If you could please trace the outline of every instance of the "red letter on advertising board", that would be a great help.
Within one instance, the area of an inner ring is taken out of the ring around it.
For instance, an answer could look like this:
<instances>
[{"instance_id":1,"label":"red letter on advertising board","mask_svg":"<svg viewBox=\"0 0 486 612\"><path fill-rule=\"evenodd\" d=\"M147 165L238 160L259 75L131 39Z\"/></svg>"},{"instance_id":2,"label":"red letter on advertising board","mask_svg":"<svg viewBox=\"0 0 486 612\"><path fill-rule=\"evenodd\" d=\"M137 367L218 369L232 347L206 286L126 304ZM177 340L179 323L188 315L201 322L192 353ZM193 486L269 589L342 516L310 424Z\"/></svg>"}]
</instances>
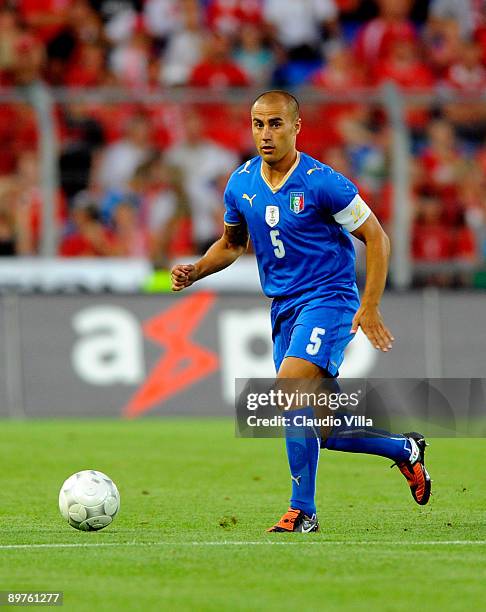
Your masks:
<instances>
[{"instance_id":1,"label":"red letter on advertising board","mask_svg":"<svg viewBox=\"0 0 486 612\"><path fill-rule=\"evenodd\" d=\"M190 337L215 301L215 296L211 293L205 292L188 296L164 312L145 322L143 326L144 335L149 339L165 347L167 351L152 370L141 388L137 391L123 411L124 416L131 418L138 416L150 410L187 387L217 370L219 365L217 354L194 343Z\"/></svg>"}]
</instances>

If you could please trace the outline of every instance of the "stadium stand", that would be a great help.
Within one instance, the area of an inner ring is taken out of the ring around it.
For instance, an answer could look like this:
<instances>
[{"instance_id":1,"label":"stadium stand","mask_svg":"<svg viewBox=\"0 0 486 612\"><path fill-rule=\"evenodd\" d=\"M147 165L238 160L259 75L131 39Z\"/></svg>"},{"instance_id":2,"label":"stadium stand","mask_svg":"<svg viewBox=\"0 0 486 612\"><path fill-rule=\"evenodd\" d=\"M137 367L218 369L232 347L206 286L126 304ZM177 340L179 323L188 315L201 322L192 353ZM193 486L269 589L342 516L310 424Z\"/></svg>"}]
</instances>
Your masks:
<instances>
[{"instance_id":1,"label":"stadium stand","mask_svg":"<svg viewBox=\"0 0 486 612\"><path fill-rule=\"evenodd\" d=\"M348 93L394 81L403 93L436 93L436 104L416 100L407 106L406 119L411 136L410 167L411 171L412 253L416 263L459 262L482 263L486 255L486 107L480 97L486 83L486 3L473 0L366 0L168 0L13 0L0 3L0 85L2 92L40 80L52 88L86 88L132 92L162 92L194 87L221 94L221 101L185 107L169 101L165 105L104 99L102 94L88 102L56 102L56 127L60 143L59 164L61 190L57 196L57 221L60 231L59 254L63 256L146 256L162 267L173 257L199 252L219 233L220 197L226 178L234 165L252 155L246 107L228 94L234 87L247 89L286 88L313 94L303 106L304 128L300 147L346 173L355 181L387 228L393 216L393 186L390 176L390 126L383 109L365 99L319 103L319 92ZM28 104L0 102L0 255L35 255L39 250L41 196L36 119ZM422 275L420 282L452 286L472 283L470 275L445 272ZM447 91L466 95L460 102L447 100ZM190 159L194 173L189 172L183 157Z\"/></svg>"}]
</instances>

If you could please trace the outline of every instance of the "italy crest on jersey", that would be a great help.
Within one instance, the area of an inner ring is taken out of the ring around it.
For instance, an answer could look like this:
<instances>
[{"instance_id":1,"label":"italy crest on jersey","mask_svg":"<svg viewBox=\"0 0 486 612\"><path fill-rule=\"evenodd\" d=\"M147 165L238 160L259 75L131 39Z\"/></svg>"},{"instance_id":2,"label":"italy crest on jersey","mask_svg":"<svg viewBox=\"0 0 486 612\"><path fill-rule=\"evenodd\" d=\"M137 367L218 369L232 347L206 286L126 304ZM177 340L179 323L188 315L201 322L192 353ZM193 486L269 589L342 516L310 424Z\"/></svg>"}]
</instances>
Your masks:
<instances>
[{"instance_id":1,"label":"italy crest on jersey","mask_svg":"<svg viewBox=\"0 0 486 612\"><path fill-rule=\"evenodd\" d=\"M290 192L290 208L294 213L299 214L304 208L304 192Z\"/></svg>"}]
</instances>

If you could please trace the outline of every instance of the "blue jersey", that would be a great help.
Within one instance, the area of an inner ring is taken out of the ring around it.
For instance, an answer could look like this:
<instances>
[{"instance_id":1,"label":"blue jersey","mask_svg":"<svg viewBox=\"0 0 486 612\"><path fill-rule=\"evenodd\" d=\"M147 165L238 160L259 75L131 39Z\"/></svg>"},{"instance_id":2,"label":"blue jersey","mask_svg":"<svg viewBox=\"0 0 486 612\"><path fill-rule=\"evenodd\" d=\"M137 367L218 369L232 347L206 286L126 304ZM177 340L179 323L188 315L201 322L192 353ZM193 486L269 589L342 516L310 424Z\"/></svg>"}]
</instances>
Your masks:
<instances>
[{"instance_id":1,"label":"blue jersey","mask_svg":"<svg viewBox=\"0 0 486 612\"><path fill-rule=\"evenodd\" d=\"M372 212L359 196L356 186L346 178L328 166L303 153L298 153L296 162L278 186L272 187L262 173L262 159L258 156L248 161L231 175L225 191L225 224L232 225L246 221L255 250L263 292L269 297L297 296L303 294L330 295L350 291L357 296L355 269L355 252L349 233L360 226Z\"/></svg>"}]
</instances>

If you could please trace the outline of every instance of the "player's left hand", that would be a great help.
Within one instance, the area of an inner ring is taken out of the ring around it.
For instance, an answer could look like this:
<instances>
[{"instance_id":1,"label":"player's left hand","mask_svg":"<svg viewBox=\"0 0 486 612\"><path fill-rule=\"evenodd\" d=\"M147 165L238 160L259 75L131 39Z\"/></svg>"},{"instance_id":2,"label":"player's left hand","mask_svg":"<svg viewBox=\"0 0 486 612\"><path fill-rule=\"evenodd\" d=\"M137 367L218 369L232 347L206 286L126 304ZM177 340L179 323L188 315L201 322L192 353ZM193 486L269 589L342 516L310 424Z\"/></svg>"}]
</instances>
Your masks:
<instances>
[{"instance_id":1,"label":"player's left hand","mask_svg":"<svg viewBox=\"0 0 486 612\"><path fill-rule=\"evenodd\" d=\"M375 348L384 352L387 352L391 349L394 338L391 333L385 325L379 309L374 306L369 306L362 304L356 313L353 319L351 333L356 333L360 327Z\"/></svg>"}]
</instances>

